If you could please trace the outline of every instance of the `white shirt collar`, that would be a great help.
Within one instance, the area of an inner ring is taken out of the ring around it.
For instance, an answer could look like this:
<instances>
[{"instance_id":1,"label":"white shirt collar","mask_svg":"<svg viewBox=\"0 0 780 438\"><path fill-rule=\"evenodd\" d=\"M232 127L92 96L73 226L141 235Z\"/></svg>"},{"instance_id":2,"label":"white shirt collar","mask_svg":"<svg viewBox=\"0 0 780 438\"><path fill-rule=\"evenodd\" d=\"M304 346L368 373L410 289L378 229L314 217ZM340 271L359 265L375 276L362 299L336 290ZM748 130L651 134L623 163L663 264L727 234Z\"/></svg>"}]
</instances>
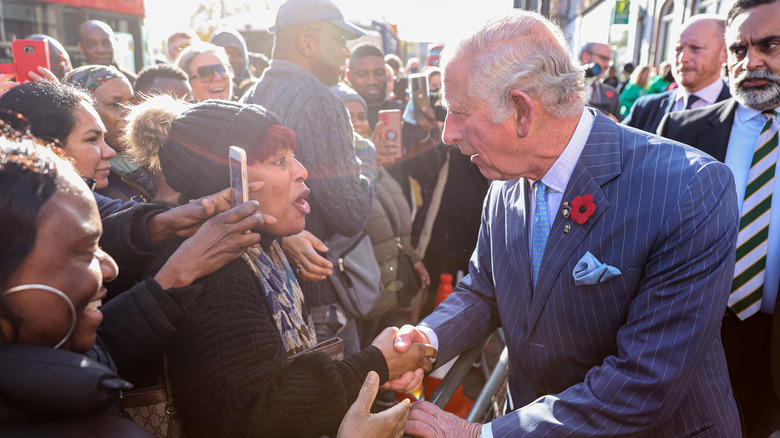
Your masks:
<instances>
[{"instance_id":1,"label":"white shirt collar","mask_svg":"<svg viewBox=\"0 0 780 438\"><path fill-rule=\"evenodd\" d=\"M577 126L567 145L556 161L542 178L542 182L549 188L563 194L565 189L587 141L596 117L589 110L585 109L582 113Z\"/></svg>"},{"instance_id":2,"label":"white shirt collar","mask_svg":"<svg viewBox=\"0 0 780 438\"><path fill-rule=\"evenodd\" d=\"M724 81L720 77L712 83L694 93L690 93L678 86L675 101L680 101L682 98L684 103L687 102L687 99L690 94L694 94L702 100L709 104L715 103L722 90L725 85Z\"/></svg>"}]
</instances>

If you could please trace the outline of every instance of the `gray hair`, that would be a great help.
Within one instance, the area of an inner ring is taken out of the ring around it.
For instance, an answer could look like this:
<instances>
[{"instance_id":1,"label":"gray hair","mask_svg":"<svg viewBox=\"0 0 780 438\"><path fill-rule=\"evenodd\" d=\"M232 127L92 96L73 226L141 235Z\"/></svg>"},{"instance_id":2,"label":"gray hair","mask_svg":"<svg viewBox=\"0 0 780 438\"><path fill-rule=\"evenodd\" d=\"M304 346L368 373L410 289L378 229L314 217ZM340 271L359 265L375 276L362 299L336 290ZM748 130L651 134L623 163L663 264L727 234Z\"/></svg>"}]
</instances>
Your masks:
<instances>
[{"instance_id":1,"label":"gray hair","mask_svg":"<svg viewBox=\"0 0 780 438\"><path fill-rule=\"evenodd\" d=\"M199 55L205 53L213 53L220 61L229 73L233 75L232 69L226 52L224 48L207 42L198 42L184 49L176 61L176 65L183 70L188 76L191 75L190 68L192 61Z\"/></svg>"},{"instance_id":2,"label":"gray hair","mask_svg":"<svg viewBox=\"0 0 780 438\"><path fill-rule=\"evenodd\" d=\"M474 34L454 44L446 44L442 54L441 67L445 71L448 64L456 59L469 61L466 91L467 95L486 104L490 121L497 124L506 120L515 109L509 94L511 90L517 89L540 101L545 111L559 118L573 117L580 111L586 100L586 88L584 80L584 70L574 58L559 27L536 12L518 10L504 16L490 20ZM538 24L548 29L552 38L538 31L532 33L532 28Z\"/></svg>"}]
</instances>

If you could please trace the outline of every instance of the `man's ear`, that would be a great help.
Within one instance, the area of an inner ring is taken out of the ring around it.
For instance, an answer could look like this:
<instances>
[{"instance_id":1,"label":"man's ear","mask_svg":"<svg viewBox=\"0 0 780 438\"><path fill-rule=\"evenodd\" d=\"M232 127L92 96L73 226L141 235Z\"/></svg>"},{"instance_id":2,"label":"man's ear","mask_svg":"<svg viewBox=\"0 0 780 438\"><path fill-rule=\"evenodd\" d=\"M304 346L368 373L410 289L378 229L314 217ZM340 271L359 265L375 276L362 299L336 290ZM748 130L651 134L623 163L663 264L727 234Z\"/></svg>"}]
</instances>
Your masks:
<instances>
[{"instance_id":1,"label":"man's ear","mask_svg":"<svg viewBox=\"0 0 780 438\"><path fill-rule=\"evenodd\" d=\"M509 91L509 96L515 109L515 118L517 133L519 137L524 137L529 134L534 118L534 107L532 99L525 93L516 89L514 89Z\"/></svg>"},{"instance_id":2,"label":"man's ear","mask_svg":"<svg viewBox=\"0 0 780 438\"><path fill-rule=\"evenodd\" d=\"M296 41L297 48L301 55L305 57L311 56L314 52L314 45L313 47L314 39L310 32L304 31L300 31L297 36Z\"/></svg>"}]
</instances>

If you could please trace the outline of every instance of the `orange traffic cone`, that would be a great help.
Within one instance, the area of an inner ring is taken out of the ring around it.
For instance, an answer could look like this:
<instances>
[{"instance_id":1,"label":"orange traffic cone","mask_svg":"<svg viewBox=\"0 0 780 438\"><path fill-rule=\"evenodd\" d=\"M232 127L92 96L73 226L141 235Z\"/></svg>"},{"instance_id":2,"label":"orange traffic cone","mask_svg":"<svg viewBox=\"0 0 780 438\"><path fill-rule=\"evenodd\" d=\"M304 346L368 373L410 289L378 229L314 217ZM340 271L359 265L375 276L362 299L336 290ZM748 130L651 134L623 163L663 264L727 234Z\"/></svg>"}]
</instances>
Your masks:
<instances>
[{"instance_id":1,"label":"orange traffic cone","mask_svg":"<svg viewBox=\"0 0 780 438\"><path fill-rule=\"evenodd\" d=\"M453 290L453 286L452 284L453 280L453 276L448 273L443 273L440 277L440 282L435 303L435 308L442 302L451 294Z\"/></svg>"}]
</instances>

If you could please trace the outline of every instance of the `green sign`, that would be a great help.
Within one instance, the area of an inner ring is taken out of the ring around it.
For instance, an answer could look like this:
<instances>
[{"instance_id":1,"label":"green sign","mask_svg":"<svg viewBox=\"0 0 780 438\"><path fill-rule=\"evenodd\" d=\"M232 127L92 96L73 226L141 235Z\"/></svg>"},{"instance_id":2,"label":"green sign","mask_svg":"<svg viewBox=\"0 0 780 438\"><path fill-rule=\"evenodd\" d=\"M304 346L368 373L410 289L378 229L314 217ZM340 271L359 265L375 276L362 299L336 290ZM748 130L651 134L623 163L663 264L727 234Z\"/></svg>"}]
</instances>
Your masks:
<instances>
[{"instance_id":1,"label":"green sign","mask_svg":"<svg viewBox=\"0 0 780 438\"><path fill-rule=\"evenodd\" d=\"M629 22L630 0L617 0L613 19L613 24L628 24Z\"/></svg>"}]
</instances>

